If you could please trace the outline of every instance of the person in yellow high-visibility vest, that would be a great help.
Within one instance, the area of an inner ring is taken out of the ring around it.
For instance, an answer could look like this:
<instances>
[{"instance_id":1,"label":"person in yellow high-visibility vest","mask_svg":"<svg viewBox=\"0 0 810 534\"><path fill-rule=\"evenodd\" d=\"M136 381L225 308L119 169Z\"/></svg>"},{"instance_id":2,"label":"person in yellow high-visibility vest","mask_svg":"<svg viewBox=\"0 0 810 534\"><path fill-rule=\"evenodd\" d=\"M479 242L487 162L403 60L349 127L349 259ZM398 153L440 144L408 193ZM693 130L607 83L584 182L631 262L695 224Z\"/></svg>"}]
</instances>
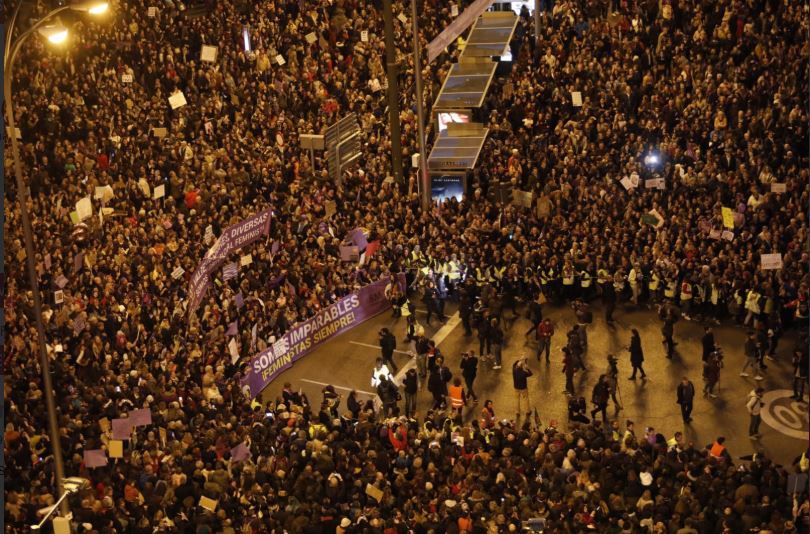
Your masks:
<instances>
[{"instance_id":1,"label":"person in yellow high-visibility vest","mask_svg":"<svg viewBox=\"0 0 810 534\"><path fill-rule=\"evenodd\" d=\"M462 385L460 378L456 377L453 381L453 385L448 388L448 394L450 402L450 408L460 416L463 408L466 404L466 393Z\"/></svg>"}]
</instances>

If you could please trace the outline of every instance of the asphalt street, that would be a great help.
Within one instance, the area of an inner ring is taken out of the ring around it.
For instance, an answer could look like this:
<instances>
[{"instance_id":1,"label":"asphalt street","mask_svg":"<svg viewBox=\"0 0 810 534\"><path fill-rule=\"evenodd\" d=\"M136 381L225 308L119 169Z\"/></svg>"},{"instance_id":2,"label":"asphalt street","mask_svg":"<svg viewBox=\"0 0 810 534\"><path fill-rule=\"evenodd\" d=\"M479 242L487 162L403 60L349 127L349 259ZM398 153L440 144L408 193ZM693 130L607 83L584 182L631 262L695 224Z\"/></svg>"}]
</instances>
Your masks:
<instances>
[{"instance_id":1,"label":"asphalt street","mask_svg":"<svg viewBox=\"0 0 810 534\"><path fill-rule=\"evenodd\" d=\"M723 348L725 356L716 400L702 396L701 338L704 326L696 322L681 320L675 326L676 355L673 360L666 359L661 334L661 323L654 311L619 307L614 315L616 322L612 329L605 324L599 305L594 305L594 323L588 326L588 350L584 359L589 371L577 373L575 381L577 395L585 396L590 411L591 391L600 374L607 370L607 353L618 355L620 401L623 409L616 412L611 401L608 410L609 419L632 420L639 436L648 425L669 438L679 429L696 445L706 445L722 434L734 458L757 452L765 453L780 463L789 465L808 445L808 405L791 400L792 371L791 352L795 338L789 332L780 344L775 361L769 361L765 379L759 383L766 389L760 440L748 438L749 416L745 407L747 394L758 384L752 378L739 377L744 360L745 329L732 325L714 326L716 343ZM524 313L508 323L502 370L493 370L491 362L481 360L475 389L482 404L469 404L464 413L466 421L478 416L484 399L493 399L498 418L515 419L517 403L512 384L511 365L522 355L527 355L534 375L529 380L530 401L545 425L554 420L562 429L568 425L561 350L567 332L575 322L574 312L567 307L545 305L544 316L551 318L555 327L550 364L535 358L536 346L532 336L523 336L531 325ZM380 355L377 332L385 326L396 334L398 342L395 359L401 370L410 360L404 340L405 319L394 319L386 312L331 340L297 362L263 391L262 398L268 400L279 396L285 381L305 392L313 405L320 405L322 387L331 383L345 398L353 388L363 399L375 396L370 380L374 360ZM478 352L478 337L467 337L452 304L447 304L449 321L443 325L434 318L431 325L425 325L425 314L417 310L417 318L437 343L454 375L460 376L459 364L461 352L472 349ZM631 370L627 348L633 326L639 330L645 355L644 367L649 380L628 380ZM676 397L676 386L685 375L693 382L697 390L691 424L684 424ZM432 406L432 398L425 386L418 396L417 410L421 415Z\"/></svg>"}]
</instances>

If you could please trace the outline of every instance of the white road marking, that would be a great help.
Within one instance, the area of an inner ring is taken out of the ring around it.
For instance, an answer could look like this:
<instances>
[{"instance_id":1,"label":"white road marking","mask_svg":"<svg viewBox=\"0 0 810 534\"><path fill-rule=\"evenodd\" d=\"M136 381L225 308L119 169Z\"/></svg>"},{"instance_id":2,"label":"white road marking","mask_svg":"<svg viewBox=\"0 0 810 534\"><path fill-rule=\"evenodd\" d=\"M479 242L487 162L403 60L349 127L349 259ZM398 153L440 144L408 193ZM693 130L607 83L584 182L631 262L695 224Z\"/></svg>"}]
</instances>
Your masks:
<instances>
[{"instance_id":1,"label":"white road marking","mask_svg":"<svg viewBox=\"0 0 810 534\"><path fill-rule=\"evenodd\" d=\"M360 342L353 341L349 341L350 344L352 344L379 350L380 348L379 346ZM404 351L395 349L394 351L395 353L404 354L410 354L406 351Z\"/></svg>"},{"instance_id":2,"label":"white road marking","mask_svg":"<svg viewBox=\"0 0 810 534\"><path fill-rule=\"evenodd\" d=\"M349 388L312 380L308 379L299 379L300 381L314 384L322 386L332 385L336 389L347 391L352 391L354 388ZM376 397L376 393L373 393L361 390L353 390L360 394L363 394L372 397Z\"/></svg>"},{"instance_id":3,"label":"white road marking","mask_svg":"<svg viewBox=\"0 0 810 534\"><path fill-rule=\"evenodd\" d=\"M437 347L461 322L460 315L457 311L455 314L451 316L445 324L437 331L435 335L430 338L434 341ZM416 367L416 361L415 357L411 357L405 365L401 367L394 378L394 382L398 385L401 385L406 372L410 369Z\"/></svg>"}]
</instances>

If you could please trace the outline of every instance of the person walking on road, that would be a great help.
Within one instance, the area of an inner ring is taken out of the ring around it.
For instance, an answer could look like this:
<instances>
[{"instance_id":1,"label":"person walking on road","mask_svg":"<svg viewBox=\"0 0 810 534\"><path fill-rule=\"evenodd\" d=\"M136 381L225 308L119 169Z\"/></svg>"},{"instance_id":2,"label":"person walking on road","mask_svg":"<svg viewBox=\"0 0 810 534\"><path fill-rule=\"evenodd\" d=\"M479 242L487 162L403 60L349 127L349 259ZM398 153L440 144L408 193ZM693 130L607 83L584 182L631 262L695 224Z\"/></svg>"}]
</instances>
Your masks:
<instances>
[{"instance_id":1,"label":"person walking on road","mask_svg":"<svg viewBox=\"0 0 810 534\"><path fill-rule=\"evenodd\" d=\"M463 408L467 403L467 395L464 389L460 378L455 377L452 384L448 389L448 394L450 405L450 410L461 417Z\"/></svg>"},{"instance_id":2,"label":"person walking on road","mask_svg":"<svg viewBox=\"0 0 810 534\"><path fill-rule=\"evenodd\" d=\"M502 347L504 340L504 333L499 324L497 318L493 318L491 324L489 331L489 337L491 344L492 352L494 359L493 369L497 370L501 369L502 359Z\"/></svg>"},{"instance_id":3,"label":"person walking on road","mask_svg":"<svg viewBox=\"0 0 810 534\"><path fill-rule=\"evenodd\" d=\"M674 326L676 319L675 313L668 311L664 319L664 324L662 328L663 341L666 351L666 356L669 360L673 358L676 344L673 339L674 331Z\"/></svg>"},{"instance_id":4,"label":"person walking on road","mask_svg":"<svg viewBox=\"0 0 810 534\"><path fill-rule=\"evenodd\" d=\"M616 305L617 296L612 281L608 280L602 287L603 290L602 295L603 304L605 308L605 319L608 326L612 326L614 323L613 315Z\"/></svg>"},{"instance_id":5,"label":"person walking on road","mask_svg":"<svg viewBox=\"0 0 810 534\"><path fill-rule=\"evenodd\" d=\"M496 417L494 409L494 405L493 401L488 399L485 402L481 412L480 425L481 429L491 429L495 427L496 421Z\"/></svg>"},{"instance_id":6,"label":"person walking on road","mask_svg":"<svg viewBox=\"0 0 810 534\"><path fill-rule=\"evenodd\" d=\"M683 377L682 381L677 388L677 403L680 404L682 416L684 423L688 423L692 421L691 414L693 407L695 392L695 388L692 382L687 377Z\"/></svg>"},{"instance_id":7,"label":"person walking on road","mask_svg":"<svg viewBox=\"0 0 810 534\"><path fill-rule=\"evenodd\" d=\"M519 420L522 405L525 404L525 411L527 418L531 415L531 409L527 381L528 377L532 376L533 374L528 365L528 358L522 355L513 365L512 371L513 379L513 385L516 393L517 403L517 417Z\"/></svg>"},{"instance_id":8,"label":"person walking on road","mask_svg":"<svg viewBox=\"0 0 810 534\"><path fill-rule=\"evenodd\" d=\"M793 364L794 367L793 394L792 398L801 402L805 402L803 400L805 388L808 382L808 365L810 365L808 358L808 351L806 346L804 347L799 347L794 351Z\"/></svg>"},{"instance_id":9,"label":"person walking on road","mask_svg":"<svg viewBox=\"0 0 810 534\"><path fill-rule=\"evenodd\" d=\"M417 371L413 368L412 368L407 371L403 380L403 384L405 396L405 416L410 418L416 415L416 399L418 388L418 383L419 383Z\"/></svg>"},{"instance_id":10,"label":"person walking on road","mask_svg":"<svg viewBox=\"0 0 810 534\"><path fill-rule=\"evenodd\" d=\"M427 375L428 368L427 363L427 357L430 347L428 338L421 333L417 338L415 344L416 362L419 375L423 380Z\"/></svg>"},{"instance_id":11,"label":"person walking on road","mask_svg":"<svg viewBox=\"0 0 810 534\"><path fill-rule=\"evenodd\" d=\"M702 355L702 359L704 362L708 360L711 355L715 350L715 341L713 331L709 325L704 328L704 334L701 340L703 353Z\"/></svg>"},{"instance_id":12,"label":"person walking on road","mask_svg":"<svg viewBox=\"0 0 810 534\"><path fill-rule=\"evenodd\" d=\"M537 360L541 361L541 354L545 352L546 363L550 363L550 347L551 339L554 333L554 327L550 320L547 318L538 324L536 331L536 335L538 343L537 354Z\"/></svg>"},{"instance_id":13,"label":"person walking on road","mask_svg":"<svg viewBox=\"0 0 810 534\"><path fill-rule=\"evenodd\" d=\"M594 419L596 414L601 412L603 421L607 425L607 407L610 395L609 386L606 379L606 375L601 375L593 389L592 394L592 403L594 404L594 408L591 412L591 418Z\"/></svg>"},{"instance_id":14,"label":"person walking on road","mask_svg":"<svg viewBox=\"0 0 810 534\"><path fill-rule=\"evenodd\" d=\"M714 392L714 388L719 381L720 370L722 366L722 360L719 351L713 351L708 358L704 361L703 374L705 384L703 392L704 393L704 397L717 398L717 396Z\"/></svg>"},{"instance_id":15,"label":"person walking on road","mask_svg":"<svg viewBox=\"0 0 810 534\"><path fill-rule=\"evenodd\" d=\"M567 347L563 347L562 350L564 354L563 363L563 373L565 374L566 380L564 394L571 396L575 395L573 379L575 374L578 369L578 365L571 353L570 349Z\"/></svg>"},{"instance_id":16,"label":"person walking on road","mask_svg":"<svg viewBox=\"0 0 810 534\"><path fill-rule=\"evenodd\" d=\"M765 388L759 387L748 393L746 407L750 415L749 433L749 437L756 440L760 438L759 428L761 421L761 410L764 405L762 401L762 396Z\"/></svg>"},{"instance_id":17,"label":"person walking on road","mask_svg":"<svg viewBox=\"0 0 810 534\"><path fill-rule=\"evenodd\" d=\"M394 351L396 347L396 337L390 332L388 328L382 328L379 332L379 344L381 349L383 362L390 367L393 373L396 373L398 369L393 359Z\"/></svg>"},{"instance_id":18,"label":"person walking on road","mask_svg":"<svg viewBox=\"0 0 810 534\"><path fill-rule=\"evenodd\" d=\"M633 328L631 331L632 333L630 345L628 349L630 356L630 360L633 371L630 380L635 380L637 371L641 371L641 378L645 380L647 379L646 373L643 368L644 356L639 333L637 329Z\"/></svg>"},{"instance_id":19,"label":"person walking on road","mask_svg":"<svg viewBox=\"0 0 810 534\"><path fill-rule=\"evenodd\" d=\"M466 389L469 395L473 400L474 403L478 404L478 398L474 391L474 383L477 375L478 359L473 351L462 353L462 359L460 364L462 377L464 378Z\"/></svg>"},{"instance_id":20,"label":"person walking on road","mask_svg":"<svg viewBox=\"0 0 810 534\"><path fill-rule=\"evenodd\" d=\"M749 375L747 371L749 367L753 368L755 373L755 380L764 380L760 372L759 353L758 342L754 333L750 332L744 346L744 350L746 358L746 362L740 374L741 377L748 377Z\"/></svg>"}]
</instances>

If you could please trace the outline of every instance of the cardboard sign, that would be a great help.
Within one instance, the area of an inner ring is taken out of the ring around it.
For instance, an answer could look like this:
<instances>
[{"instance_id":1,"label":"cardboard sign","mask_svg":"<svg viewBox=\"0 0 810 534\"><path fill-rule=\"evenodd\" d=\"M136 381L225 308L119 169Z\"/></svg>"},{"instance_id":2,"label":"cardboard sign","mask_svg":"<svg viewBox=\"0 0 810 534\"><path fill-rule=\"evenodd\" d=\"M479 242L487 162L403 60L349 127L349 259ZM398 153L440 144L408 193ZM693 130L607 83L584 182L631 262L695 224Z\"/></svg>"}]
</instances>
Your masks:
<instances>
[{"instance_id":1,"label":"cardboard sign","mask_svg":"<svg viewBox=\"0 0 810 534\"><path fill-rule=\"evenodd\" d=\"M325 202L325 211L326 213L325 218L329 218L336 213L336 203L333 201L329 200Z\"/></svg>"},{"instance_id":2,"label":"cardboard sign","mask_svg":"<svg viewBox=\"0 0 810 534\"><path fill-rule=\"evenodd\" d=\"M178 279L182 277L185 272L185 271L182 267L178 266L171 274L172 278L174 279Z\"/></svg>"},{"instance_id":3,"label":"cardboard sign","mask_svg":"<svg viewBox=\"0 0 810 534\"><path fill-rule=\"evenodd\" d=\"M573 92L571 92L572 103L574 107L582 107L583 104L581 92L577 91Z\"/></svg>"},{"instance_id":4,"label":"cardboard sign","mask_svg":"<svg viewBox=\"0 0 810 534\"><path fill-rule=\"evenodd\" d=\"M110 458L123 458L123 441L119 440L110 440L108 444L108 452Z\"/></svg>"},{"instance_id":5,"label":"cardboard sign","mask_svg":"<svg viewBox=\"0 0 810 534\"><path fill-rule=\"evenodd\" d=\"M138 186L144 195L144 196L148 198L151 197L151 189L148 183L145 178L141 177L138 181Z\"/></svg>"},{"instance_id":6,"label":"cardboard sign","mask_svg":"<svg viewBox=\"0 0 810 534\"><path fill-rule=\"evenodd\" d=\"M721 239L722 235L722 231L718 229L711 229L709 233L709 238L712 239L717 240Z\"/></svg>"},{"instance_id":7,"label":"cardboard sign","mask_svg":"<svg viewBox=\"0 0 810 534\"><path fill-rule=\"evenodd\" d=\"M533 192L529 191L515 190L513 192L513 204L523 207L528 208L532 207L533 196Z\"/></svg>"},{"instance_id":8,"label":"cardboard sign","mask_svg":"<svg viewBox=\"0 0 810 534\"><path fill-rule=\"evenodd\" d=\"M62 304L64 301L64 294L62 290L57 290L54 294L54 299L56 304Z\"/></svg>"},{"instance_id":9,"label":"cardboard sign","mask_svg":"<svg viewBox=\"0 0 810 534\"><path fill-rule=\"evenodd\" d=\"M156 127L152 129L152 133L155 137L159 138L163 138L167 136L168 132L167 128L163 127Z\"/></svg>"},{"instance_id":10,"label":"cardboard sign","mask_svg":"<svg viewBox=\"0 0 810 534\"><path fill-rule=\"evenodd\" d=\"M723 221L724 228L734 229L734 218L732 209L727 207L722 207L721 209Z\"/></svg>"},{"instance_id":11,"label":"cardboard sign","mask_svg":"<svg viewBox=\"0 0 810 534\"><path fill-rule=\"evenodd\" d=\"M165 186L166 185L163 184L159 185L154 188L153 197L156 200L164 197L165 195Z\"/></svg>"},{"instance_id":12,"label":"cardboard sign","mask_svg":"<svg viewBox=\"0 0 810 534\"><path fill-rule=\"evenodd\" d=\"M662 215L655 210L651 210L651 211L643 215L641 219L642 222L651 226L657 229L664 225L664 220Z\"/></svg>"},{"instance_id":13,"label":"cardboard sign","mask_svg":"<svg viewBox=\"0 0 810 534\"><path fill-rule=\"evenodd\" d=\"M779 183L773 182L772 184L771 182L771 187L770 191L774 193L786 193L786 183Z\"/></svg>"},{"instance_id":14,"label":"cardboard sign","mask_svg":"<svg viewBox=\"0 0 810 534\"><path fill-rule=\"evenodd\" d=\"M148 7L147 13L148 17L155 17L157 13L157 8L155 7Z\"/></svg>"},{"instance_id":15,"label":"cardboard sign","mask_svg":"<svg viewBox=\"0 0 810 534\"><path fill-rule=\"evenodd\" d=\"M89 196L83 198L76 203L76 212L80 222L92 216L92 204L91 200Z\"/></svg>"},{"instance_id":16,"label":"cardboard sign","mask_svg":"<svg viewBox=\"0 0 810 534\"><path fill-rule=\"evenodd\" d=\"M457 17L459 13L459 10L458 5L454 4L451 4L451 16L453 17Z\"/></svg>"},{"instance_id":17,"label":"cardboard sign","mask_svg":"<svg viewBox=\"0 0 810 534\"><path fill-rule=\"evenodd\" d=\"M240 265L243 266L247 266L252 264L252 255L248 254L249 255L245 255L240 258Z\"/></svg>"},{"instance_id":18,"label":"cardboard sign","mask_svg":"<svg viewBox=\"0 0 810 534\"><path fill-rule=\"evenodd\" d=\"M781 253L773 253L771 254L761 254L761 270L777 270L783 268L783 262Z\"/></svg>"},{"instance_id":19,"label":"cardboard sign","mask_svg":"<svg viewBox=\"0 0 810 534\"><path fill-rule=\"evenodd\" d=\"M305 37L307 43L312 44L316 42L317 40L317 35L313 32L309 32Z\"/></svg>"},{"instance_id":20,"label":"cardboard sign","mask_svg":"<svg viewBox=\"0 0 810 534\"><path fill-rule=\"evenodd\" d=\"M219 501L208 498L204 495L200 497L199 506L213 513L216 509Z\"/></svg>"},{"instance_id":21,"label":"cardboard sign","mask_svg":"<svg viewBox=\"0 0 810 534\"><path fill-rule=\"evenodd\" d=\"M100 449L96 449L92 450L85 450L83 456L84 462L86 466L91 469L99 467L103 467L107 465L107 458L104 450Z\"/></svg>"},{"instance_id":22,"label":"cardboard sign","mask_svg":"<svg viewBox=\"0 0 810 534\"><path fill-rule=\"evenodd\" d=\"M397 17L402 23L403 25L407 24L408 19L407 18L403 13L400 13Z\"/></svg>"},{"instance_id":23,"label":"cardboard sign","mask_svg":"<svg viewBox=\"0 0 810 534\"><path fill-rule=\"evenodd\" d=\"M111 420L112 432L112 438L116 440L130 440L133 428L132 423L128 418L119 418Z\"/></svg>"},{"instance_id":24,"label":"cardboard sign","mask_svg":"<svg viewBox=\"0 0 810 534\"><path fill-rule=\"evenodd\" d=\"M94 193L94 199L100 200L105 203L114 198L114 192L112 186L108 185L104 185L106 186L96 187Z\"/></svg>"},{"instance_id":25,"label":"cardboard sign","mask_svg":"<svg viewBox=\"0 0 810 534\"><path fill-rule=\"evenodd\" d=\"M275 57L275 59L276 63L280 66L282 66L286 64L286 62L284 58L281 54L277 54Z\"/></svg>"},{"instance_id":26,"label":"cardboard sign","mask_svg":"<svg viewBox=\"0 0 810 534\"><path fill-rule=\"evenodd\" d=\"M623 177L620 181L620 182L628 192L630 190L634 187L632 182L629 177Z\"/></svg>"},{"instance_id":27,"label":"cardboard sign","mask_svg":"<svg viewBox=\"0 0 810 534\"><path fill-rule=\"evenodd\" d=\"M187 101L182 91L178 91L168 98L169 103L172 110L177 109L186 105L187 105Z\"/></svg>"},{"instance_id":28,"label":"cardboard sign","mask_svg":"<svg viewBox=\"0 0 810 534\"><path fill-rule=\"evenodd\" d=\"M665 180L662 178L655 178L651 179L645 180L645 188L649 189L653 189L664 190L665 188Z\"/></svg>"},{"instance_id":29,"label":"cardboard sign","mask_svg":"<svg viewBox=\"0 0 810 534\"><path fill-rule=\"evenodd\" d=\"M361 41L364 42L368 42L369 38L369 36L368 31L364 31L366 30L362 31L361 32Z\"/></svg>"},{"instance_id":30,"label":"cardboard sign","mask_svg":"<svg viewBox=\"0 0 810 534\"><path fill-rule=\"evenodd\" d=\"M202 45L201 56L201 61L210 62L212 63L216 61L218 51L218 47L206 45Z\"/></svg>"},{"instance_id":31,"label":"cardboard sign","mask_svg":"<svg viewBox=\"0 0 810 534\"><path fill-rule=\"evenodd\" d=\"M122 83L133 83L133 75L131 74L123 74L122 77Z\"/></svg>"},{"instance_id":32,"label":"cardboard sign","mask_svg":"<svg viewBox=\"0 0 810 534\"><path fill-rule=\"evenodd\" d=\"M724 230L721 235L721 238L726 240L729 241L733 241L734 237L734 233L730 231L726 230Z\"/></svg>"},{"instance_id":33,"label":"cardboard sign","mask_svg":"<svg viewBox=\"0 0 810 534\"><path fill-rule=\"evenodd\" d=\"M375 486L371 484L367 484L365 491L366 495L367 495L375 499L379 503L383 499L384 492Z\"/></svg>"},{"instance_id":34,"label":"cardboard sign","mask_svg":"<svg viewBox=\"0 0 810 534\"><path fill-rule=\"evenodd\" d=\"M537 199L537 207L536 209L537 213L537 217L543 219L547 218L550 214L552 206L551 200L546 194Z\"/></svg>"},{"instance_id":35,"label":"cardboard sign","mask_svg":"<svg viewBox=\"0 0 810 534\"><path fill-rule=\"evenodd\" d=\"M360 255L359 251L359 247L355 246L344 246L340 246L340 251L341 261L350 262L359 261L359 257Z\"/></svg>"},{"instance_id":36,"label":"cardboard sign","mask_svg":"<svg viewBox=\"0 0 810 534\"><path fill-rule=\"evenodd\" d=\"M128 415L131 422L133 426L147 426L152 424L152 417L151 410L147 408L138 409L131 411Z\"/></svg>"}]
</instances>

